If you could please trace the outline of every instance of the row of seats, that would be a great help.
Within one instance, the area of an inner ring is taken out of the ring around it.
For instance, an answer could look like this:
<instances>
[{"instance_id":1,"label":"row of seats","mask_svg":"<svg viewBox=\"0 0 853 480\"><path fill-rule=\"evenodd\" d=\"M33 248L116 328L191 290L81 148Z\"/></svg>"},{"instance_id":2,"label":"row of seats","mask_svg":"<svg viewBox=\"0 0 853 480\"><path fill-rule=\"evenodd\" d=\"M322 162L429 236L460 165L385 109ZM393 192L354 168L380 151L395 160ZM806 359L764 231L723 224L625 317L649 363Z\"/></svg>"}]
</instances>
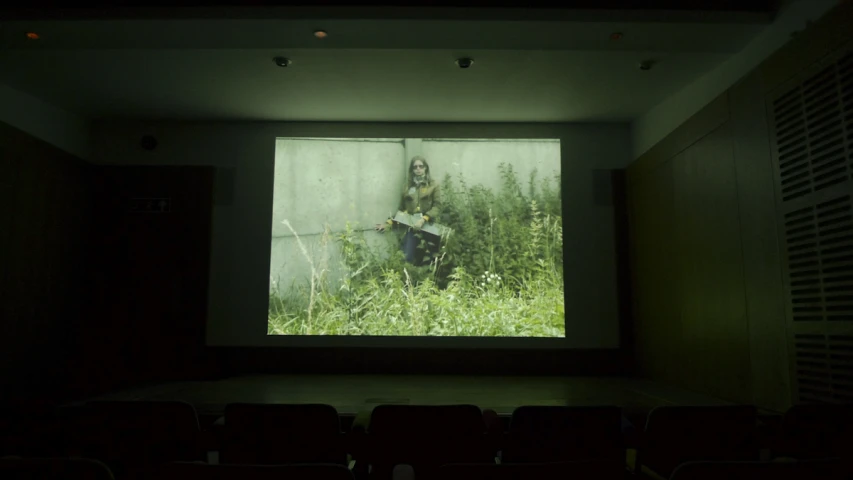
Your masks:
<instances>
[{"instance_id":1,"label":"row of seats","mask_svg":"<svg viewBox=\"0 0 853 480\"><path fill-rule=\"evenodd\" d=\"M210 465L199 462L171 462L147 469L143 472L135 472L133 478L140 480L333 480L354 480L353 474L345 466L330 464L310 464L288 465ZM110 468L105 464L97 460L78 458L19 458L8 457L0 459L0 478L12 480L112 480L116 478Z\"/></svg>"},{"instance_id":2,"label":"row of seats","mask_svg":"<svg viewBox=\"0 0 853 480\"><path fill-rule=\"evenodd\" d=\"M625 448L621 410L617 407L520 407L514 411L507 430L490 428L479 408L471 405L424 406L382 405L373 410L364 427L342 432L338 412L329 405L273 405L233 404L226 406L218 449L220 463L232 465L275 465L317 463L352 467L357 478L390 479L396 465L411 465L420 478L435 476L447 464L550 464L554 462L588 462L599 471L609 464L621 473L625 468ZM849 450L853 408L844 406L795 406L780 418L778 434L760 438L756 410L753 406L722 406L718 407L661 407L651 410L640 438L632 470L666 478L672 476L680 464L696 461L758 462L762 448L774 456L806 459L842 457ZM208 456L194 408L184 402L90 402L84 406L63 409L38 421L20 415L7 422L0 454L31 456L76 456L103 460L118 478L175 461L204 462Z\"/></svg>"},{"instance_id":3,"label":"row of seats","mask_svg":"<svg viewBox=\"0 0 853 480\"><path fill-rule=\"evenodd\" d=\"M413 469L399 468L395 470L393 480L511 480L543 480L562 479L583 480L625 480L630 476L609 462L555 462L551 463L512 464L452 464L441 466L430 475L414 475ZM669 480L850 480L851 469L838 459L815 460L774 462L759 461L749 462L720 461L716 462L686 462L677 467ZM344 466L331 464L265 465L212 465L196 462L172 462L155 467L136 477L140 480L355 480L353 473ZM0 458L0 478L12 480L115 480L110 468L97 460L72 458Z\"/></svg>"}]
</instances>

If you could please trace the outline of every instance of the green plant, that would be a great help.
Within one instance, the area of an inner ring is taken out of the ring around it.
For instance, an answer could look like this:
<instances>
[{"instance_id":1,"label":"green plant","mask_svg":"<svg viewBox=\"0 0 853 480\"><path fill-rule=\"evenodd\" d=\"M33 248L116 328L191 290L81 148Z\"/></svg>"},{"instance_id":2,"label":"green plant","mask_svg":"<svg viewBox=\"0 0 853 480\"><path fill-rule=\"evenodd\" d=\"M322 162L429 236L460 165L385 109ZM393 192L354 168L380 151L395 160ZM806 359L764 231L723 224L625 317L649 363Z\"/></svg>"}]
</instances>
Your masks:
<instances>
[{"instance_id":1,"label":"green plant","mask_svg":"<svg viewBox=\"0 0 853 480\"><path fill-rule=\"evenodd\" d=\"M537 181L535 171L530 177L525 195L511 166L501 164L499 168L502 181L498 193L479 185L468 186L463 179L444 178L444 205L439 221L454 230L443 239L426 265L416 266L406 263L400 248L400 236L388 235L387 249L371 249L365 239L363 231L350 224L334 237L326 230L321 246L328 249L331 243L338 246L343 274L338 282L329 280L327 265L315 265L295 231L291 229L303 254L311 265L311 278L304 284L295 284L282 293L277 285L270 293L268 334L512 336L562 336L564 332L561 202L559 198L559 176ZM425 237L419 248L427 248ZM551 184L557 179L557 189Z\"/></svg>"},{"instance_id":2,"label":"green plant","mask_svg":"<svg viewBox=\"0 0 853 480\"><path fill-rule=\"evenodd\" d=\"M502 181L500 189L497 194L480 186L468 187L462 178L456 180L446 175L444 180L445 204L440 221L455 228L452 237L446 244L447 262L452 266L461 265L472 271L501 271L510 279L520 280L543 268L537 260L545 262L545 268L561 279L562 275L562 238L561 201L559 197L559 175L537 181L535 170L528 180L528 196L523 195L521 186L511 165L501 164L499 170ZM519 255L519 248L532 242L536 251L527 250L524 255Z\"/></svg>"}]
</instances>

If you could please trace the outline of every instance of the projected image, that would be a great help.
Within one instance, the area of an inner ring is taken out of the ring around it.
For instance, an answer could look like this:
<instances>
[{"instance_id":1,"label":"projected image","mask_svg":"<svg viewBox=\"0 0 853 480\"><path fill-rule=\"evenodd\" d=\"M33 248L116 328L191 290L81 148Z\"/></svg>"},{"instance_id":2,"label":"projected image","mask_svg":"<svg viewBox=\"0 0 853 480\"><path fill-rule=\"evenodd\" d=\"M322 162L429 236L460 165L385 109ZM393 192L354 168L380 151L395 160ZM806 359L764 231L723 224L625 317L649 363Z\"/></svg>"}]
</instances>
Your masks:
<instances>
[{"instance_id":1,"label":"projected image","mask_svg":"<svg viewBox=\"0 0 853 480\"><path fill-rule=\"evenodd\" d=\"M565 337L562 222L560 184L560 142L554 139L316 138L279 138L276 142L269 295L268 335L476 336L489 337Z\"/></svg>"}]
</instances>

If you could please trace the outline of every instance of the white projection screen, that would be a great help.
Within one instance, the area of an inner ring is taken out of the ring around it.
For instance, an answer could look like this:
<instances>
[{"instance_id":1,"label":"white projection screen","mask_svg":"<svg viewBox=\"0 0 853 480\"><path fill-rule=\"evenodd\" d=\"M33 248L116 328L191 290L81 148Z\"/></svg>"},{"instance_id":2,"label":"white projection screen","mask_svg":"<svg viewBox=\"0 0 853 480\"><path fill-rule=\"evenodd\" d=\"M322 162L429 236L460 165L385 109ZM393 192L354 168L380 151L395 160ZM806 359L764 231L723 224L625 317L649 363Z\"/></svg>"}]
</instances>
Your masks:
<instances>
[{"instance_id":1,"label":"white projection screen","mask_svg":"<svg viewBox=\"0 0 853 480\"><path fill-rule=\"evenodd\" d=\"M622 125L529 124L269 123L182 129L188 147L167 160L180 165L194 144L198 161L217 166L212 228L206 344L225 347L479 349L617 349L620 339L615 210L608 184L611 171L623 168L630 159L630 130ZM412 179L415 158L429 178ZM436 189L438 201L430 203Z\"/></svg>"},{"instance_id":2,"label":"white projection screen","mask_svg":"<svg viewBox=\"0 0 853 480\"><path fill-rule=\"evenodd\" d=\"M315 335L356 336L565 338L560 139L334 138L278 138L276 144L270 255L268 335L301 336Z\"/></svg>"}]
</instances>

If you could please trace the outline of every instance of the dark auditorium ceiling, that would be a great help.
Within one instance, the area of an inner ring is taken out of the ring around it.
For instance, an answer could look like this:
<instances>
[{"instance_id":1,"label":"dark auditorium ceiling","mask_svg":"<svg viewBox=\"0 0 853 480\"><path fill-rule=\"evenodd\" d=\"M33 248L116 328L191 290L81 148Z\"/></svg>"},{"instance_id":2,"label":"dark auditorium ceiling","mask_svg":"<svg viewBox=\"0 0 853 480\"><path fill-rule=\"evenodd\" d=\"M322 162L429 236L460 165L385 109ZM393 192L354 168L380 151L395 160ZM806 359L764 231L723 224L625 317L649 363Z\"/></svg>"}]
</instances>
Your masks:
<instances>
[{"instance_id":1,"label":"dark auditorium ceiling","mask_svg":"<svg viewBox=\"0 0 853 480\"><path fill-rule=\"evenodd\" d=\"M117 1L75 2L72 8L57 2L32 0L23 8L0 7L0 82L89 118L123 118L212 120L359 121L628 121L639 115L743 49L771 23L779 6L772 1L668 0L576 0L561 3L557 10L542 0L522 2L425 1L375 0L365 7L339 1L175 1L166 9L149 2ZM460 70L453 61L462 56L476 60L470 69ZM277 67L271 58L282 55L293 60L288 68ZM643 60L654 61L650 71L637 68ZM312 33L321 28L329 37L318 40ZM27 38L27 33L37 33L38 40Z\"/></svg>"}]
</instances>

